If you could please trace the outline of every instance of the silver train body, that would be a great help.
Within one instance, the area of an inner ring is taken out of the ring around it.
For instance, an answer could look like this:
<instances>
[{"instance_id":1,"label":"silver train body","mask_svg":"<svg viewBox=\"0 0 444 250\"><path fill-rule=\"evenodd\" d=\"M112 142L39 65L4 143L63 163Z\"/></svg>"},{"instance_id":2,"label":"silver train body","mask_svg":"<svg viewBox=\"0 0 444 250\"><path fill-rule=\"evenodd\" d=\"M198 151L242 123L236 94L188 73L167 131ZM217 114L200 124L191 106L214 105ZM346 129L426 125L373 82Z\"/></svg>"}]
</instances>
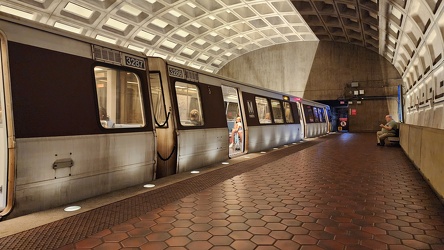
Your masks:
<instances>
[{"instance_id":1,"label":"silver train body","mask_svg":"<svg viewBox=\"0 0 444 250\"><path fill-rule=\"evenodd\" d=\"M60 206L113 191L149 182L155 179L195 169L250 152L256 152L299 141L305 138L329 133L328 106L286 94L260 88L180 65L122 48L31 24L22 24L9 20L0 20L0 218L9 218Z\"/></svg>"}]
</instances>

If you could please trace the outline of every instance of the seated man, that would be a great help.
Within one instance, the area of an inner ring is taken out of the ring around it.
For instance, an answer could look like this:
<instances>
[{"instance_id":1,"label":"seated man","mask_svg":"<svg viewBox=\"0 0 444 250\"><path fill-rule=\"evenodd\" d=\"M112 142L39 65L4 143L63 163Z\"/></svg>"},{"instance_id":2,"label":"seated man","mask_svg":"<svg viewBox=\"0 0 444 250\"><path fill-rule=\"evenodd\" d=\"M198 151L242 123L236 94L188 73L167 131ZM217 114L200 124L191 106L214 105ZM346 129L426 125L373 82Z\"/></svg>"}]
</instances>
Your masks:
<instances>
[{"instance_id":1,"label":"seated man","mask_svg":"<svg viewBox=\"0 0 444 250\"><path fill-rule=\"evenodd\" d=\"M398 129L398 125L396 121L394 121L391 115L387 115L386 114L385 119L387 122L385 125L381 124L380 125L381 129L382 130L377 132L377 145L382 146L386 145L385 144L385 139L389 137L396 136L396 130Z\"/></svg>"}]
</instances>

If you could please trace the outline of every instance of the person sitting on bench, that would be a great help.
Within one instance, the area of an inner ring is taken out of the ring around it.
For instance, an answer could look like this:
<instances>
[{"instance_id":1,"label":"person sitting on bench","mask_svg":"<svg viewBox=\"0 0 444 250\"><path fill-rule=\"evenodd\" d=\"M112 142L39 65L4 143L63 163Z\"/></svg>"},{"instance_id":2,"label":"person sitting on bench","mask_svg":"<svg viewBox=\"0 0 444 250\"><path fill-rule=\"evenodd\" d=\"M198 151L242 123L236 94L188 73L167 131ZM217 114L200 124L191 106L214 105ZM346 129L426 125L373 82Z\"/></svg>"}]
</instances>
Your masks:
<instances>
[{"instance_id":1,"label":"person sitting on bench","mask_svg":"<svg viewBox=\"0 0 444 250\"><path fill-rule=\"evenodd\" d=\"M394 121L391 115L387 115L386 114L385 119L388 122L384 125L385 124L380 124L381 129L382 130L377 132L377 145L382 146L386 145L385 144L385 139L389 137L393 137L398 135L397 134L398 125L396 121Z\"/></svg>"}]
</instances>

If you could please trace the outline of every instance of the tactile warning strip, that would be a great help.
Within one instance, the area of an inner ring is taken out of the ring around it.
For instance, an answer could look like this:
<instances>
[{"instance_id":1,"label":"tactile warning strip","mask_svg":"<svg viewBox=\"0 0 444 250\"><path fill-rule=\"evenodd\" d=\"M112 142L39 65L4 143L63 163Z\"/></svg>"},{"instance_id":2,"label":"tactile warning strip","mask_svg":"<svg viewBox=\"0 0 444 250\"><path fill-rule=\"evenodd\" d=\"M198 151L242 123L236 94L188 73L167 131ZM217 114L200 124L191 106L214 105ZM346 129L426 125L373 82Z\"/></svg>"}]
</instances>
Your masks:
<instances>
[{"instance_id":1,"label":"tactile warning strip","mask_svg":"<svg viewBox=\"0 0 444 250\"><path fill-rule=\"evenodd\" d=\"M80 214L0 239L0 249L54 249L71 243L76 242L100 231L106 229L135 217L140 216L152 210L192 194L203 190L240 174L247 172L291 154L315 145L337 136L332 135L327 137L322 138L268 153L263 156L259 157L200 175L192 178L133 197Z\"/></svg>"}]
</instances>

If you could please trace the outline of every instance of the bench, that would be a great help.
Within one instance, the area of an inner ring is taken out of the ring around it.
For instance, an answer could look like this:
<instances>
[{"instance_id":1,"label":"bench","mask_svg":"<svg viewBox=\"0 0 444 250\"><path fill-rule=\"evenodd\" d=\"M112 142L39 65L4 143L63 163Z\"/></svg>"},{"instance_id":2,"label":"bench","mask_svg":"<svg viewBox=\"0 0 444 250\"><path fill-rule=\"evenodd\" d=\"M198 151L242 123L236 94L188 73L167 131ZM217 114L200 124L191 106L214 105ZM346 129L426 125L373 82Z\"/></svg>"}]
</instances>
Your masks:
<instances>
[{"instance_id":1,"label":"bench","mask_svg":"<svg viewBox=\"0 0 444 250\"><path fill-rule=\"evenodd\" d=\"M387 140L389 142L392 144L399 144L400 140L399 135L399 129L396 129L395 132L395 136L388 137Z\"/></svg>"}]
</instances>

